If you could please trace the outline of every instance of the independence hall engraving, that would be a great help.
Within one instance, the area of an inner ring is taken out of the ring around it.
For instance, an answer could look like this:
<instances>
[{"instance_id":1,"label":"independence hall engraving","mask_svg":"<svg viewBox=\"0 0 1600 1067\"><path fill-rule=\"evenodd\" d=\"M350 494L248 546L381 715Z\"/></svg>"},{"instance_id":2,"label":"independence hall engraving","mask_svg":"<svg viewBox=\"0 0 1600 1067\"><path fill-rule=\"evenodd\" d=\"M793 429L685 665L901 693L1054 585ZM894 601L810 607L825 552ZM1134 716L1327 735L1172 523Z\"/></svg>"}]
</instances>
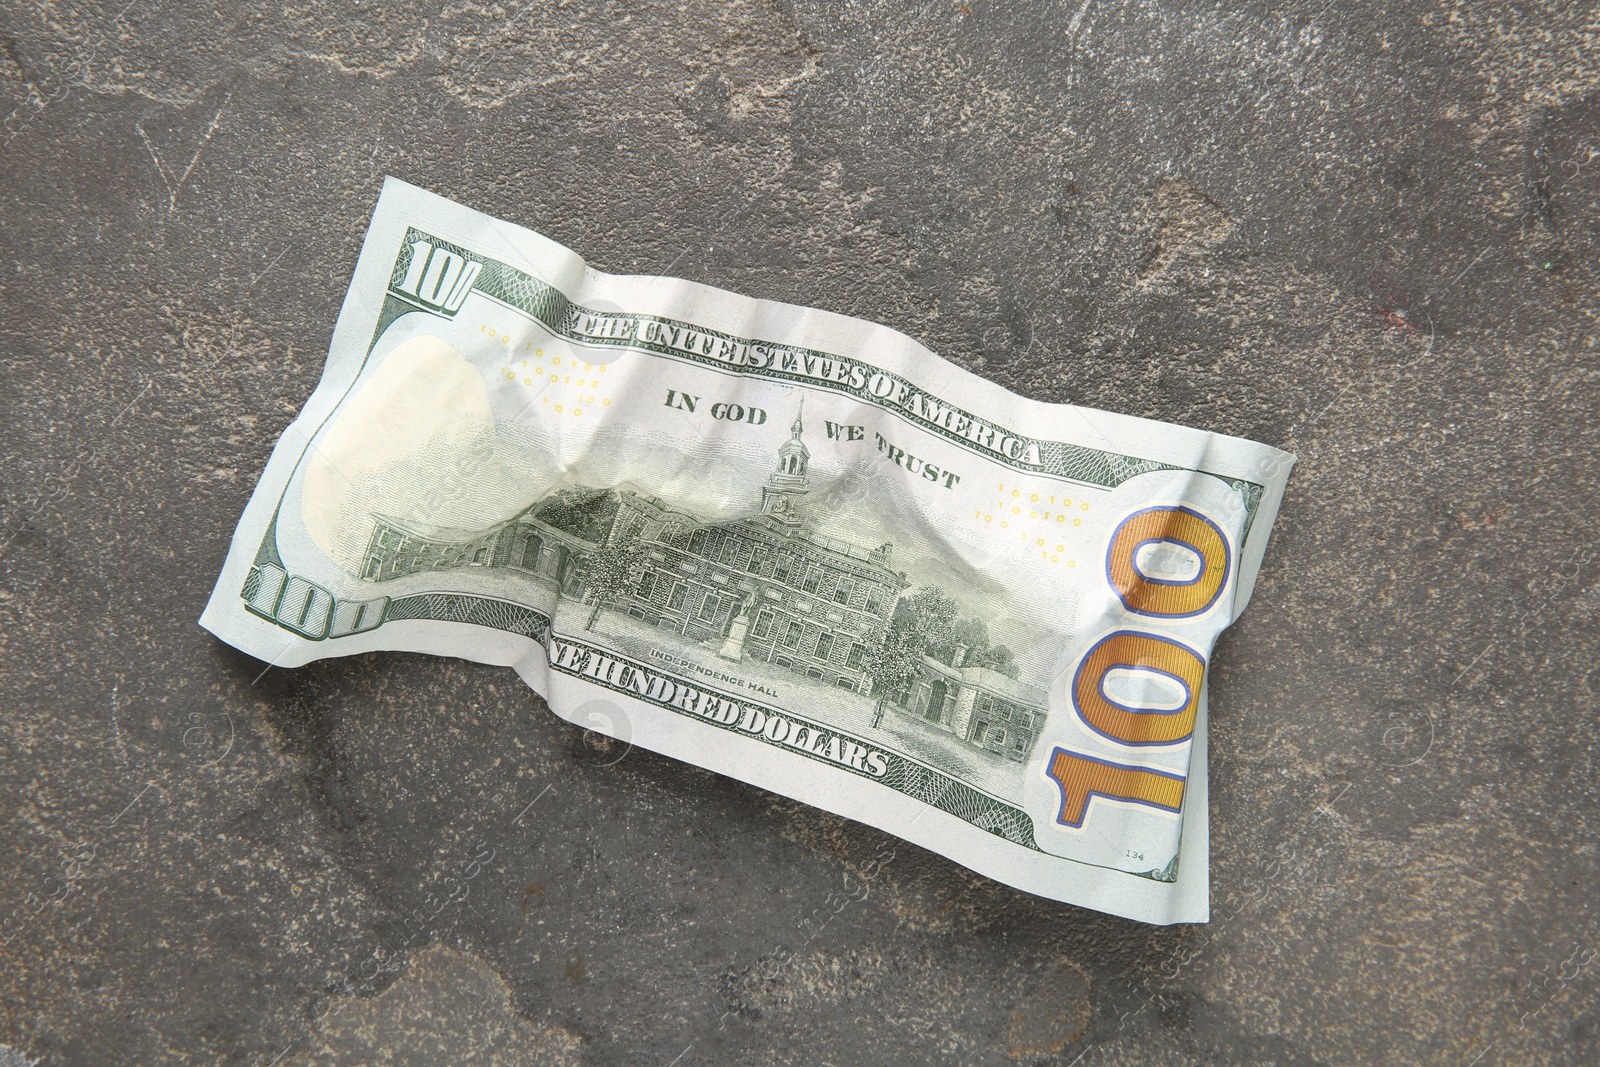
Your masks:
<instances>
[{"instance_id":1,"label":"independence hall engraving","mask_svg":"<svg viewBox=\"0 0 1600 1067\"><path fill-rule=\"evenodd\" d=\"M762 491L757 514L709 525L693 514L631 491L576 490L584 504L561 511L562 493L540 501L501 523L478 530L434 527L376 515L360 577L380 582L423 571L481 567L509 569L574 600L584 595L584 559L609 542L635 545L632 575L606 605L734 662L758 661L864 696L874 691L870 665L896 621L896 608L909 585L903 573L891 570L891 544L870 548L816 533L803 514L810 456L797 415ZM970 662L965 645L919 659L910 681L882 697L905 721L930 734L942 734L1011 761L1022 760L1040 730L1047 706L1044 691L1016 680L1016 669Z\"/></svg>"},{"instance_id":2,"label":"independence hall engraving","mask_svg":"<svg viewBox=\"0 0 1600 1067\"><path fill-rule=\"evenodd\" d=\"M891 544L869 549L809 531L799 508L808 487L809 451L802 440L803 424L798 415L778 453L776 468L762 489L760 514L710 526L653 498L622 493L613 536L637 535L643 549L643 576L617 603L632 616L678 632L691 641L715 644L718 653L728 660L757 659L854 692L869 693L868 654L887 627L906 580L890 568Z\"/></svg>"}]
</instances>

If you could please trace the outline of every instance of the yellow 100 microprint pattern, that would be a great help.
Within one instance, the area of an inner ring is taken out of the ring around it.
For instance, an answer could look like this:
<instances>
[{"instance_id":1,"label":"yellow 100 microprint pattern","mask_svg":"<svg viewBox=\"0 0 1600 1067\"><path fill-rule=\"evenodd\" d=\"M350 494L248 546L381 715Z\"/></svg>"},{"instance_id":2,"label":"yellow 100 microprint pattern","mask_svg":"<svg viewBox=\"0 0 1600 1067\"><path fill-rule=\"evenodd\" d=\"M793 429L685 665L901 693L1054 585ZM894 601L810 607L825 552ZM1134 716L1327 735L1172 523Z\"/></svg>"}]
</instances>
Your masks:
<instances>
[{"instance_id":1,"label":"yellow 100 microprint pattern","mask_svg":"<svg viewBox=\"0 0 1600 1067\"><path fill-rule=\"evenodd\" d=\"M582 362L571 356L549 355L531 341L521 341L484 322L480 327L480 335L489 341L507 347L507 363L499 371L500 376L534 390L540 404L557 414L582 418L585 408L609 407L613 400L602 392L607 365Z\"/></svg>"},{"instance_id":2,"label":"yellow 100 microprint pattern","mask_svg":"<svg viewBox=\"0 0 1600 1067\"><path fill-rule=\"evenodd\" d=\"M976 509L973 517L1014 543L1019 542L1031 553L1036 551L1043 562L1076 567L1078 561L1067 553L1071 533L1082 524L1092 505L1088 500L1066 496L1059 491L998 482L994 502L989 509Z\"/></svg>"}]
</instances>

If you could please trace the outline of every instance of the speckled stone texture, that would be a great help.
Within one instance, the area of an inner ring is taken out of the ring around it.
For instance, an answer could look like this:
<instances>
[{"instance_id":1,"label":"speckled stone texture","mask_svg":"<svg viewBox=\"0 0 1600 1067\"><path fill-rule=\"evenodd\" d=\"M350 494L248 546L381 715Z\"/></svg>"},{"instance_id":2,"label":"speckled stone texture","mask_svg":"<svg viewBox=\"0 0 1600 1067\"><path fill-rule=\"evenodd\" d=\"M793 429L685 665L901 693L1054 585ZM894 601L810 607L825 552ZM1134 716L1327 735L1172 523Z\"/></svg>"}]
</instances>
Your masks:
<instances>
[{"instance_id":1,"label":"speckled stone texture","mask_svg":"<svg viewBox=\"0 0 1600 1067\"><path fill-rule=\"evenodd\" d=\"M1600 413L1600 25L1592 5L1507 3L857 2L159 4L15 1L0 8L0 455L0 1064L661 1064L1446 1064L1459 1066L1600 1063L1597 418ZM269 446L312 390L369 212L386 172L546 232L607 270L666 273L884 321L1017 392L1253 437L1301 455L1251 608L1219 645L1212 683L1214 921L1159 930L1027 897L883 834L562 724L505 669L389 654L281 671L225 648L195 623Z\"/></svg>"}]
</instances>

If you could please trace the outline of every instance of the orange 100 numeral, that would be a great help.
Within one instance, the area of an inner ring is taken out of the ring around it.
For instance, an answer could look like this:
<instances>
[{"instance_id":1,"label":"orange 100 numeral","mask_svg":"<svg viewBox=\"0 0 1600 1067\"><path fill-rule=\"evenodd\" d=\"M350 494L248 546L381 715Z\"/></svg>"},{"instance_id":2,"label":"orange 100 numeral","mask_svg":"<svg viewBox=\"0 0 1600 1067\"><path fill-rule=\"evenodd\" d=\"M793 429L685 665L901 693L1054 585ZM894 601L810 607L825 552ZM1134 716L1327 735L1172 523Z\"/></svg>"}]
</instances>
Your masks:
<instances>
[{"instance_id":1,"label":"orange 100 numeral","mask_svg":"<svg viewBox=\"0 0 1600 1067\"><path fill-rule=\"evenodd\" d=\"M1170 638L1140 629L1124 629L1103 637L1083 654L1069 688L1069 699L1082 722L1101 737L1125 747L1168 746L1189 742L1195 725L1206 661L1204 654ZM1138 510L1117 525L1106 552L1105 578L1113 593L1131 613L1159 619L1185 619L1204 614L1216 605L1229 579L1234 557L1226 535L1217 524L1189 507L1157 506ZM1081 828L1093 797L1179 813L1187 779L1179 774L1106 760L1058 747L1052 749L1044 772L1060 789L1061 804L1055 820L1066 827ZM1122 703L1105 688L1113 672L1158 675L1179 697L1164 708ZM1180 566L1158 566L1158 556L1144 556L1146 549L1176 550Z\"/></svg>"}]
</instances>

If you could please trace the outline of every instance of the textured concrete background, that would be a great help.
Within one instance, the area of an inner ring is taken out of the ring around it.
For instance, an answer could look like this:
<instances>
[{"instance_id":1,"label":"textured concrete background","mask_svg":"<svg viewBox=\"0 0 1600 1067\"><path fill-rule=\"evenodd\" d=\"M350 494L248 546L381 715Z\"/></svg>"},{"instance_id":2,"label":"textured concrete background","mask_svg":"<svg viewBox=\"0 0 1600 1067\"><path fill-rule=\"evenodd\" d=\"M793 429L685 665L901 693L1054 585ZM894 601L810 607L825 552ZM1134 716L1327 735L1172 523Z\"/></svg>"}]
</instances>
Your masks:
<instances>
[{"instance_id":1,"label":"textured concrete background","mask_svg":"<svg viewBox=\"0 0 1600 1067\"><path fill-rule=\"evenodd\" d=\"M822 2L177 4L13 1L0 10L0 405L0 850L0 1064L1077 1064L1592 1064L1600 1060L1599 535L1596 523L1600 250L1600 23L1592 5L1495 3ZM563 725L506 670L397 654L272 670L212 640L195 622L269 446L313 388L367 218L385 172L544 231L608 270L671 274L889 322L1017 392L1249 436L1301 454L1252 607L1219 646L1212 691L1214 921L1159 930L1029 898L882 834Z\"/></svg>"}]
</instances>

